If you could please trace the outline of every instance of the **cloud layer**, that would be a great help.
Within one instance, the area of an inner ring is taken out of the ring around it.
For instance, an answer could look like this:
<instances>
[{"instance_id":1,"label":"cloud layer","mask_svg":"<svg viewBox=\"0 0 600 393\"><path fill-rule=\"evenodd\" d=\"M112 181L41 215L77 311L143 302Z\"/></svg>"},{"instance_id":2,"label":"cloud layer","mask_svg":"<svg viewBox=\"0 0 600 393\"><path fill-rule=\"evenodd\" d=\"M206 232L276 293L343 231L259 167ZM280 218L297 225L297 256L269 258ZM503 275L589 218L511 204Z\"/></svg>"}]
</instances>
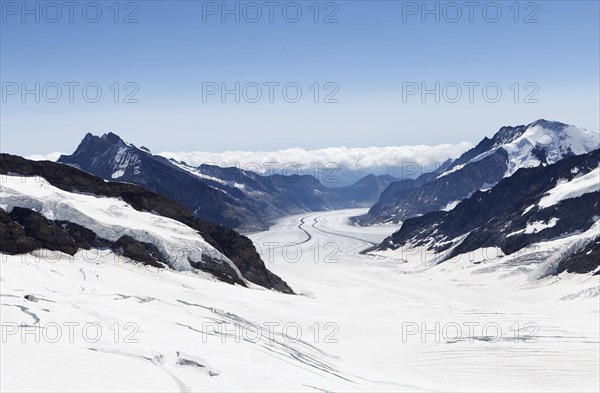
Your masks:
<instances>
[{"instance_id":1,"label":"cloud layer","mask_svg":"<svg viewBox=\"0 0 600 393\"><path fill-rule=\"evenodd\" d=\"M398 177L415 177L423 173L434 170L447 160L456 158L473 146L466 142L457 144L444 144L433 146L424 145L357 148L335 147L312 150L293 148L276 151L228 151L220 153L202 152L172 152L166 151L158 154L162 156L184 162L189 165L196 166L203 164L210 164L222 167L236 167L266 175L275 174L310 174L316 176L324 183L334 183L338 186L349 185L371 172L378 175L386 173ZM47 160L56 161L62 153L54 152L53 153L32 155L25 158L35 160Z\"/></svg>"},{"instance_id":2,"label":"cloud layer","mask_svg":"<svg viewBox=\"0 0 600 393\"><path fill-rule=\"evenodd\" d=\"M50 152L52 153L42 154L36 154L24 157L27 159L35 161L56 161L64 153L56 152Z\"/></svg>"},{"instance_id":3,"label":"cloud layer","mask_svg":"<svg viewBox=\"0 0 600 393\"><path fill-rule=\"evenodd\" d=\"M256 170L256 168L272 168L274 162L279 167L290 165L303 169L321 165L333 164L341 169L366 171L389 167L399 167L409 164L417 164L423 166L433 167L437 164L441 164L449 158L455 158L473 146L466 142L456 144L444 144L433 146L424 145L357 148L335 147L312 150L307 150L300 148L294 148L276 151L260 151L256 152L242 151L228 151L220 153L200 152L161 152L160 155L180 161L184 161L189 165L197 166L201 164L210 163L215 165L232 167L236 166Z\"/></svg>"}]
</instances>

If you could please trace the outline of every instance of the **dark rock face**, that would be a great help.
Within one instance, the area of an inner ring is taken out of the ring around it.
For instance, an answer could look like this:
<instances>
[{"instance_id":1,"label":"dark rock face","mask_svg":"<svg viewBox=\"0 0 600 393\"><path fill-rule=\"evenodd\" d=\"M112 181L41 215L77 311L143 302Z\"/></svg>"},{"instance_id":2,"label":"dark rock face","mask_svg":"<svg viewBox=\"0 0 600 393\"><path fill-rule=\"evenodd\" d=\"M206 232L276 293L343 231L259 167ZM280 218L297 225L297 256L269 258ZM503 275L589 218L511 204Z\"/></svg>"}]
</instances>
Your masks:
<instances>
[{"instance_id":1,"label":"dark rock face","mask_svg":"<svg viewBox=\"0 0 600 393\"><path fill-rule=\"evenodd\" d=\"M110 133L100 137L87 134L75 152L69 156L61 156L58 161L68 164L105 179L134 183L182 204L199 217L227 227L249 232L267 229L273 220L282 216L310 211L326 210L349 207L347 201L321 184L315 177L306 175L296 175L286 176L275 174L264 176L237 168L225 168L209 165L202 165L196 168L159 156L152 155L147 149L138 148L121 140L117 135Z\"/></svg>"},{"instance_id":2,"label":"dark rock face","mask_svg":"<svg viewBox=\"0 0 600 393\"><path fill-rule=\"evenodd\" d=\"M547 191L555 187L559 179L572 179L576 176L590 172L600 164L600 150L596 150L588 154L569 157L551 165L518 170L515 174L501 181L489 191L483 192L478 191L469 198L464 200L449 212L441 211L433 212L406 220L398 231L384 241L377 249L396 249L408 243L418 246L432 244L431 249L440 252L455 246L448 258L485 247L500 247L505 254L510 254L534 243L588 230L600 214L600 192L587 193L575 198L566 199L554 205L542 209L537 204ZM600 259L589 259L584 263L574 256L572 261L562 267L569 266L576 272L591 271L599 266ZM525 229L530 223L537 222L548 223L552 219L556 220L555 224L538 231L527 233ZM452 242L452 239L467 235L462 241Z\"/></svg>"},{"instance_id":3,"label":"dark rock face","mask_svg":"<svg viewBox=\"0 0 600 393\"><path fill-rule=\"evenodd\" d=\"M100 238L92 231L77 224L65 221L55 221L49 220L37 212L31 209L15 207L8 215L4 210L0 208L0 215L3 223L10 223L13 227L22 229L9 232L11 241L0 244L0 251L10 254L20 254L42 248L55 251L59 251L73 256L80 249L88 250L92 248L110 248L118 254L145 264L157 267L167 267L161 260L161 254L153 244L139 242L130 236L124 236L115 242ZM28 247L15 247L15 244L26 244Z\"/></svg>"},{"instance_id":4,"label":"dark rock face","mask_svg":"<svg viewBox=\"0 0 600 393\"><path fill-rule=\"evenodd\" d=\"M29 209L16 207L8 214L0 208L0 216L3 224L10 224L15 228L1 235L8 234L8 241L0 244L0 251L10 254L21 254L41 248L63 252L72 256L80 249L107 248L122 256L147 265L159 268L165 268L169 265L154 244L138 241L129 235L125 235L113 242L100 238L92 231L77 224L66 221L53 221L47 219L35 211ZM204 271L213 275L220 280L232 284L246 285L230 266L213 259L207 255L203 255L203 261L190 261L190 265L196 269Z\"/></svg>"},{"instance_id":5,"label":"dark rock face","mask_svg":"<svg viewBox=\"0 0 600 393\"><path fill-rule=\"evenodd\" d=\"M566 259L560 262L556 273L561 273L565 271L571 273L586 273L594 271L598 266L600 259L600 237L599 237L579 251ZM593 274L596 275L600 275L600 270Z\"/></svg>"},{"instance_id":6,"label":"dark rock face","mask_svg":"<svg viewBox=\"0 0 600 393\"><path fill-rule=\"evenodd\" d=\"M79 249L106 248L110 248L111 243L107 240L98 237L96 233L84 227L74 223L66 221L55 221L73 240Z\"/></svg>"},{"instance_id":7,"label":"dark rock face","mask_svg":"<svg viewBox=\"0 0 600 393\"><path fill-rule=\"evenodd\" d=\"M0 243L1 251L10 254L21 254L28 253L38 248L38 246L34 239L28 236L22 226L17 223L2 209L0 209Z\"/></svg>"},{"instance_id":8,"label":"dark rock face","mask_svg":"<svg viewBox=\"0 0 600 393\"><path fill-rule=\"evenodd\" d=\"M130 236L126 235L120 238L110 246L112 249L117 251L120 255L143 263L155 267L165 267L165 264L161 262L162 259L159 250L152 243L139 242Z\"/></svg>"},{"instance_id":9,"label":"dark rock face","mask_svg":"<svg viewBox=\"0 0 600 393\"><path fill-rule=\"evenodd\" d=\"M218 261L207 255L203 255L202 258L203 258L201 262L193 261L189 261L191 266L196 269L201 270L210 274L216 277L220 280L232 284L238 284L244 286L246 286L244 282L239 279L235 271L229 265L221 263Z\"/></svg>"},{"instance_id":10,"label":"dark rock face","mask_svg":"<svg viewBox=\"0 0 600 393\"><path fill-rule=\"evenodd\" d=\"M58 251L73 255L77 252L78 248L75 243L62 228L53 221L47 219L40 214L32 210L23 208L15 207L10 213L10 217L24 229L25 235L34 240L36 244L37 248L45 248L49 250Z\"/></svg>"},{"instance_id":11,"label":"dark rock face","mask_svg":"<svg viewBox=\"0 0 600 393\"><path fill-rule=\"evenodd\" d=\"M292 289L281 279L266 268L251 240L228 228L200 219L183 206L169 199L134 184L115 182L108 182L103 179L84 172L70 166L46 161L38 162L6 154L0 154L0 174L16 174L29 177L40 176L56 187L69 192L89 193L100 196L120 198L137 210L150 212L179 221L196 230L212 246L230 259L238 268L245 279L258 285L285 293L293 293ZM102 244L102 240L94 240L95 236L71 223L65 226L67 232L71 231L75 233L72 238L79 238L79 245L86 245L98 247L95 242ZM0 237L14 238L20 233L14 221L5 223L4 220L10 216L0 215L3 230ZM31 244L24 238L19 240L19 247L30 248ZM230 279L239 281L235 276ZM213 271L219 267L212 267Z\"/></svg>"}]
</instances>

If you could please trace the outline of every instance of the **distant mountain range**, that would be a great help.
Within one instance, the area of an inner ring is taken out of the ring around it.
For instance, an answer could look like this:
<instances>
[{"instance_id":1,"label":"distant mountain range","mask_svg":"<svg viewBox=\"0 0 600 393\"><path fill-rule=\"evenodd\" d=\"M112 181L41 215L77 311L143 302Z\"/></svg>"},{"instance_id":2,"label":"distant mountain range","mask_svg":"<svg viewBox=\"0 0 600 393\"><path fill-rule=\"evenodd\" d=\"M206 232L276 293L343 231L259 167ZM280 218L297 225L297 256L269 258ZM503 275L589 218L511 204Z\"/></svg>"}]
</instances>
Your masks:
<instances>
[{"instance_id":1,"label":"distant mountain range","mask_svg":"<svg viewBox=\"0 0 600 393\"><path fill-rule=\"evenodd\" d=\"M361 179L354 184L350 186L331 188L331 190L339 195L347 203L348 207L370 207L378 200L382 192L393 182L397 181L398 179L390 175L376 175L370 174Z\"/></svg>"},{"instance_id":2,"label":"distant mountain range","mask_svg":"<svg viewBox=\"0 0 600 393\"><path fill-rule=\"evenodd\" d=\"M465 142L456 144L422 145L410 146L330 147L310 150L298 147L272 151L228 151L217 153L197 151L183 151L179 152L165 151L157 154L167 158L172 158L180 162L184 161L195 167L204 164L210 164L226 167L238 167L250 170L264 175L274 171L285 172L286 167L300 174L313 174L326 186L345 187L353 184L368 175L389 175L400 178L416 177L416 172L422 173L431 171L447 160L456 158L474 145Z\"/></svg>"},{"instance_id":3,"label":"distant mountain range","mask_svg":"<svg viewBox=\"0 0 600 393\"><path fill-rule=\"evenodd\" d=\"M368 176L352 186L328 189L316 178L310 175L291 175L271 174L266 176L234 167L228 168L210 165L202 165L195 167L151 153L148 149L125 142L115 134L110 133L100 136L86 135L73 155L62 155L57 162L67 164L108 180L134 183L181 203L199 217L228 227L247 232L266 230L275 219L283 216L305 212L369 206L379 197L379 193L394 179L390 176Z\"/></svg>"}]
</instances>

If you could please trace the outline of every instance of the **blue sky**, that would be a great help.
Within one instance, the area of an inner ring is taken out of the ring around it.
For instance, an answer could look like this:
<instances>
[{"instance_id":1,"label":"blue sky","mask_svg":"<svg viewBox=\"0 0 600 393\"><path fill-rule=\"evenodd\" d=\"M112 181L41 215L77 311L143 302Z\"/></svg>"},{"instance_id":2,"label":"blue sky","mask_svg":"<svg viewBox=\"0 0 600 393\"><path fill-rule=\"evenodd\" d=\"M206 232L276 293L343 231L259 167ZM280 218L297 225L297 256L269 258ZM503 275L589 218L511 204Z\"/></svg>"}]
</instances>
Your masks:
<instances>
[{"instance_id":1,"label":"blue sky","mask_svg":"<svg viewBox=\"0 0 600 393\"><path fill-rule=\"evenodd\" d=\"M264 2L226 2L230 9L238 8L239 24L230 13L222 23L223 2L181 1L148 1L120 2L117 16L113 2L75 2L72 24L61 1L61 16L44 2L26 2L33 13L23 15L22 2L2 2L0 49L2 89L0 151L23 155L55 151L72 152L86 132L99 134L112 131L133 142L156 151L199 150L217 152L227 150L270 150L298 147L310 149L334 146L351 147L476 142L504 125L525 124L539 118L557 120L599 131L599 1L580 1L500 2L475 2L471 23L467 2L427 2L433 13L423 15L423 2L381 1L324 1L273 2L273 23ZM240 102L236 104L234 95L202 95L210 85L232 89L240 82ZM102 95L95 104L84 100L81 86L89 83L102 88ZM439 82L440 102L435 102L435 95L407 94L410 87L434 89ZM40 83L40 104L34 94L20 96L22 86L33 90ZM273 101L269 103L267 82L275 82ZM466 83L476 83L470 103ZM65 83L74 82L72 104ZM302 97L291 103L296 87L302 89ZM291 83L289 93L284 99L281 86ZM256 84L261 87L263 97L255 101ZM123 102L129 93L133 93L138 102ZM495 88L501 87L503 95L494 102ZM263 15L252 23L257 5ZM322 102L329 93L339 102ZM491 88L485 97L481 88L488 83ZM56 100L56 85L61 87L62 96ZM103 12L93 24L97 7ZM462 96L457 96L456 85L462 88Z\"/></svg>"}]
</instances>

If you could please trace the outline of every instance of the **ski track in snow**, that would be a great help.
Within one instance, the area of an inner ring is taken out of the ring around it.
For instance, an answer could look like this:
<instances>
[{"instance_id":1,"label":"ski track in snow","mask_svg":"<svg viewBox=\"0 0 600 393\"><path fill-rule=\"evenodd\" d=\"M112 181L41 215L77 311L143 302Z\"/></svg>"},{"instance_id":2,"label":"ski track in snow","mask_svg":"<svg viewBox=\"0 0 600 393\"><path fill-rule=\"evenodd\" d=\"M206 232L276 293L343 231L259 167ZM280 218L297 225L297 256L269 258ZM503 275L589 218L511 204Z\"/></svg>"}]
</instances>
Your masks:
<instances>
[{"instance_id":1,"label":"ski track in snow","mask_svg":"<svg viewBox=\"0 0 600 393\"><path fill-rule=\"evenodd\" d=\"M356 227L346 224L347 218L364 213L364 209L303 214L282 219L268 231L251 235L268 268L285 279L300 296L291 296L257 288L249 289L209 280L205 276L120 262L109 251L91 261L80 252L75 258L39 251L27 256L1 256L1 321L16 332L3 331L0 387L2 391L310 391L598 391L600 382L599 277L564 274L533 281L518 263L500 263L494 258L465 259L425 269L416 256L405 263L391 257L359 254L395 231L395 227ZM435 324L463 326L463 335L448 339L431 334L403 335L403 326L410 324L435 330ZM81 323L70 343L64 326L62 340L34 342L32 329L53 338L53 324ZM84 339L81 325L96 322L103 333L96 343ZM468 336L465 322L500 325L502 335L477 328ZM285 249L292 246L302 251L299 260L285 259ZM51 261L37 261L34 256L47 255ZM334 254L323 247L335 243Z\"/></svg>"}]
</instances>

